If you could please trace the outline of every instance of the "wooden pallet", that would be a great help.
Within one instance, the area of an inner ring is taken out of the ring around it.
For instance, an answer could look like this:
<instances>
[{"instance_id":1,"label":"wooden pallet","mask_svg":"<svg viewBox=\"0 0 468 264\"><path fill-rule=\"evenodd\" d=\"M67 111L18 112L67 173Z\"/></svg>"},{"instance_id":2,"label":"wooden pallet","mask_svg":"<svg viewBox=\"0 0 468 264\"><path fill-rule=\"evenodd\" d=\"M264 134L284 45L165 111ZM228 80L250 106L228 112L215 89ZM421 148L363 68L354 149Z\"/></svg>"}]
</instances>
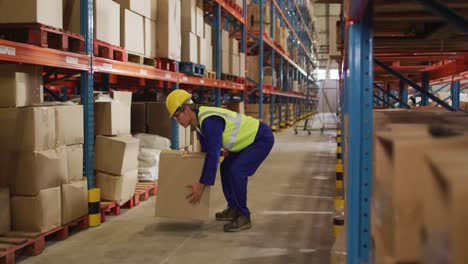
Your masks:
<instances>
[{"instance_id":1,"label":"wooden pallet","mask_svg":"<svg viewBox=\"0 0 468 264\"><path fill-rule=\"evenodd\" d=\"M214 71L208 71L205 73L207 73L206 77L209 79L216 79L216 72Z\"/></svg>"},{"instance_id":2,"label":"wooden pallet","mask_svg":"<svg viewBox=\"0 0 468 264\"><path fill-rule=\"evenodd\" d=\"M114 201L100 201L101 215L101 223L104 223L106 220L106 214L111 214L118 217L121 213L121 209L130 209L140 204L140 201L148 200L150 196L155 196L157 192L157 182L138 182L135 189L135 193L130 200L125 203L121 205L118 204Z\"/></svg>"},{"instance_id":3,"label":"wooden pallet","mask_svg":"<svg viewBox=\"0 0 468 264\"><path fill-rule=\"evenodd\" d=\"M153 59L144 57L144 55L133 53L127 52L128 60L128 62L130 62L138 64L145 65L149 66L156 67L156 59Z\"/></svg>"},{"instance_id":4,"label":"wooden pallet","mask_svg":"<svg viewBox=\"0 0 468 264\"><path fill-rule=\"evenodd\" d=\"M74 33L50 26L38 23L10 23L6 24L0 24L0 38L12 41L29 44L41 47L54 49L84 54L85 50L84 38L82 35Z\"/></svg>"},{"instance_id":5,"label":"wooden pallet","mask_svg":"<svg viewBox=\"0 0 468 264\"><path fill-rule=\"evenodd\" d=\"M134 206L139 205L140 201L144 201L149 199L150 196L155 196L157 192L157 182L138 182L136 188L134 198Z\"/></svg>"},{"instance_id":6,"label":"wooden pallet","mask_svg":"<svg viewBox=\"0 0 468 264\"><path fill-rule=\"evenodd\" d=\"M55 235L54 238L58 240L66 240L69 236L69 228L77 225L80 231L86 230L88 227L88 214L76 220L62 226L53 229L45 233L29 232L10 232L0 237L0 264L14 264L15 262L16 255L36 256L40 254L44 251L46 243L46 239L51 238Z\"/></svg>"},{"instance_id":7,"label":"wooden pallet","mask_svg":"<svg viewBox=\"0 0 468 264\"><path fill-rule=\"evenodd\" d=\"M109 59L123 62L127 62L128 60L128 55L124 48L117 46L98 40L94 40L93 43L93 56Z\"/></svg>"},{"instance_id":8,"label":"wooden pallet","mask_svg":"<svg viewBox=\"0 0 468 264\"><path fill-rule=\"evenodd\" d=\"M222 73L221 75L221 79L226 81L230 81L233 82L236 76L228 74Z\"/></svg>"},{"instance_id":9,"label":"wooden pallet","mask_svg":"<svg viewBox=\"0 0 468 264\"><path fill-rule=\"evenodd\" d=\"M163 70L175 72L176 70L176 64L179 63L175 61L170 59L161 58L157 58L156 61L156 68Z\"/></svg>"},{"instance_id":10,"label":"wooden pallet","mask_svg":"<svg viewBox=\"0 0 468 264\"><path fill-rule=\"evenodd\" d=\"M242 84L245 84L246 80L246 78L244 77L234 76L234 82Z\"/></svg>"}]
</instances>

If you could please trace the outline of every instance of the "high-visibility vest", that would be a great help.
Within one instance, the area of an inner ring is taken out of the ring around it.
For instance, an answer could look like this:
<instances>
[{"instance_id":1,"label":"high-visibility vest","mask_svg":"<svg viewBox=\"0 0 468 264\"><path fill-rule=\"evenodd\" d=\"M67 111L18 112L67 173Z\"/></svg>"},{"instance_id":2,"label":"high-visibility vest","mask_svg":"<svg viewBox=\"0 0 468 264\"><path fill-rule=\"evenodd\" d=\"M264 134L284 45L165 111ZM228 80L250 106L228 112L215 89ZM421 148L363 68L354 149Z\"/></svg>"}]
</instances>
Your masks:
<instances>
[{"instance_id":1,"label":"high-visibility vest","mask_svg":"<svg viewBox=\"0 0 468 264\"><path fill-rule=\"evenodd\" d=\"M227 150L233 152L239 152L254 142L259 126L259 121L249 116L242 115L236 112L221 108L213 107L205 107L203 106L199 108L198 118L201 129L205 119L210 116L219 116L225 120L225 127L222 138L223 147Z\"/></svg>"}]
</instances>

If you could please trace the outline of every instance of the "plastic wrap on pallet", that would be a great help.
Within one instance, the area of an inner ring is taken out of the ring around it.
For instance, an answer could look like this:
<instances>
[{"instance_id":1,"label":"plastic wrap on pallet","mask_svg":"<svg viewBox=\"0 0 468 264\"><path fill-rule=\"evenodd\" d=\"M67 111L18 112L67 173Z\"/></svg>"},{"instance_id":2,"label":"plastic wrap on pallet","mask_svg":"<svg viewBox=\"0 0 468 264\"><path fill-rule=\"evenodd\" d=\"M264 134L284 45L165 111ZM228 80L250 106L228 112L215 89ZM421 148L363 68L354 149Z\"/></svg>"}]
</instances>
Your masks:
<instances>
[{"instance_id":1,"label":"plastic wrap on pallet","mask_svg":"<svg viewBox=\"0 0 468 264\"><path fill-rule=\"evenodd\" d=\"M145 148L157 150L163 150L170 149L170 144L171 144L170 140L164 137L158 135L154 135L141 133L139 134L134 135L134 137L140 140L140 147Z\"/></svg>"}]
</instances>

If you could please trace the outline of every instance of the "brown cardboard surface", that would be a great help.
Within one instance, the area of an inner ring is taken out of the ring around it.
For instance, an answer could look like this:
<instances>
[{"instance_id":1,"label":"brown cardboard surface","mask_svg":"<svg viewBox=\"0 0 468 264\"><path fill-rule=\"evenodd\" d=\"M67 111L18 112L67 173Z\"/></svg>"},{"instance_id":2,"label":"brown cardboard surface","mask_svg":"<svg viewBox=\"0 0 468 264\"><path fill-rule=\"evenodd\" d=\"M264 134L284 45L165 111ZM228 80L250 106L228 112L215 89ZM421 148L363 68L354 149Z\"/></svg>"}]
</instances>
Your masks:
<instances>
[{"instance_id":1,"label":"brown cardboard surface","mask_svg":"<svg viewBox=\"0 0 468 264\"><path fill-rule=\"evenodd\" d=\"M145 0L145 4L144 2L145 8L145 12L143 15L147 18L154 20L158 19L157 18L157 0Z\"/></svg>"},{"instance_id":2,"label":"brown cardboard surface","mask_svg":"<svg viewBox=\"0 0 468 264\"><path fill-rule=\"evenodd\" d=\"M133 102L131 108L131 133L146 133L146 103L144 102Z\"/></svg>"},{"instance_id":3,"label":"brown cardboard surface","mask_svg":"<svg viewBox=\"0 0 468 264\"><path fill-rule=\"evenodd\" d=\"M203 9L197 7L195 11L196 19L196 35L199 37L204 38L204 28L205 30L204 21L204 16Z\"/></svg>"},{"instance_id":4,"label":"brown cardboard surface","mask_svg":"<svg viewBox=\"0 0 468 264\"><path fill-rule=\"evenodd\" d=\"M11 229L11 224L10 203L10 193L8 188L0 188L0 205L1 203L0 212L0 235L1 235L10 231Z\"/></svg>"},{"instance_id":5,"label":"brown cardboard surface","mask_svg":"<svg viewBox=\"0 0 468 264\"><path fill-rule=\"evenodd\" d=\"M206 65L205 66L207 71L213 71L213 47L208 40L205 39L206 49L206 57L205 61Z\"/></svg>"},{"instance_id":6,"label":"brown cardboard surface","mask_svg":"<svg viewBox=\"0 0 468 264\"><path fill-rule=\"evenodd\" d=\"M162 151L160 157L158 187L158 195L156 203L156 216L183 219L201 220L203 221L209 218L210 187L206 186L202 197L200 201L197 205L190 204L185 197L190 193L190 189L185 186L199 181L205 158L205 153L192 153L188 156L183 156L180 151Z\"/></svg>"},{"instance_id":7,"label":"brown cardboard surface","mask_svg":"<svg viewBox=\"0 0 468 264\"><path fill-rule=\"evenodd\" d=\"M66 150L68 174L68 181L65 183L69 183L73 181L78 181L82 179L83 177L83 145L69 145L71 146L66 146Z\"/></svg>"},{"instance_id":8,"label":"brown cardboard surface","mask_svg":"<svg viewBox=\"0 0 468 264\"><path fill-rule=\"evenodd\" d=\"M424 187L426 199L423 204L424 218L423 231L425 235L420 237L424 248L423 254L426 258L422 259L427 263L431 260L436 259L445 261L450 263L459 264L465 263L468 258L467 241L468 228L466 224L468 220L468 212L466 209L466 202L468 198L468 192L466 188L468 181L467 173L468 167L467 158L468 152L466 147L460 146L457 148L453 148L449 150L432 150L427 152L426 159L426 165L429 169L429 174L424 175L426 180Z\"/></svg>"},{"instance_id":9,"label":"brown cardboard surface","mask_svg":"<svg viewBox=\"0 0 468 264\"><path fill-rule=\"evenodd\" d=\"M62 29L63 25L62 0L23 0L21 1L0 1L0 23L40 23Z\"/></svg>"},{"instance_id":10,"label":"brown cardboard surface","mask_svg":"<svg viewBox=\"0 0 468 264\"><path fill-rule=\"evenodd\" d=\"M144 18L143 16L132 11L127 9L121 8L120 13L120 29L121 41L120 46L125 48L128 52L143 55L145 54L145 38ZM142 4L145 1L139 0Z\"/></svg>"},{"instance_id":11,"label":"brown cardboard surface","mask_svg":"<svg viewBox=\"0 0 468 264\"><path fill-rule=\"evenodd\" d=\"M221 50L224 52L228 52L229 55L229 32L223 29L221 31Z\"/></svg>"},{"instance_id":12,"label":"brown cardboard surface","mask_svg":"<svg viewBox=\"0 0 468 264\"><path fill-rule=\"evenodd\" d=\"M0 122L2 125L2 129L0 129L0 145L3 151L10 150L42 150L54 148L56 144L55 125L55 107L26 107L24 108L0 108Z\"/></svg>"},{"instance_id":13,"label":"brown cardboard surface","mask_svg":"<svg viewBox=\"0 0 468 264\"><path fill-rule=\"evenodd\" d=\"M171 125L171 120L168 116L167 110L164 102L151 102L147 104L147 113L146 117L147 117L146 123L148 128L148 134L154 134L159 135L167 138L172 139L171 130L172 132ZM179 125L178 127L179 135L179 146L181 147L190 145L184 140L187 129Z\"/></svg>"},{"instance_id":14,"label":"brown cardboard surface","mask_svg":"<svg viewBox=\"0 0 468 264\"><path fill-rule=\"evenodd\" d=\"M229 41L229 50L230 54L239 55L239 41L233 38L230 38Z\"/></svg>"},{"instance_id":15,"label":"brown cardboard surface","mask_svg":"<svg viewBox=\"0 0 468 264\"><path fill-rule=\"evenodd\" d=\"M87 179L83 177L81 180L66 184L61 186L61 220L62 224L66 224L70 222L88 214L88 196Z\"/></svg>"},{"instance_id":16,"label":"brown cardboard surface","mask_svg":"<svg viewBox=\"0 0 468 264\"><path fill-rule=\"evenodd\" d=\"M40 103L43 101L42 76L42 66L11 64L5 64L0 66L0 87L3 87L0 90L0 107L22 107Z\"/></svg>"},{"instance_id":17,"label":"brown cardboard surface","mask_svg":"<svg viewBox=\"0 0 468 264\"><path fill-rule=\"evenodd\" d=\"M134 170L131 170L120 176L116 176L101 172L96 172L96 187L100 188L101 194L101 199L109 201L116 201L120 206L126 202L131 199L135 192L135 188L138 181L138 169Z\"/></svg>"},{"instance_id":18,"label":"brown cardboard surface","mask_svg":"<svg viewBox=\"0 0 468 264\"><path fill-rule=\"evenodd\" d=\"M241 102L228 102L227 105L227 109L237 112L241 114L245 114L245 105L243 101ZM258 105L256 106L258 107ZM258 110L258 108L256 109Z\"/></svg>"},{"instance_id":19,"label":"brown cardboard surface","mask_svg":"<svg viewBox=\"0 0 468 264\"><path fill-rule=\"evenodd\" d=\"M61 225L61 186L58 187L42 190L35 196L13 196L11 200L11 217L12 229L16 231L33 232L39 232L43 233Z\"/></svg>"},{"instance_id":20,"label":"brown cardboard surface","mask_svg":"<svg viewBox=\"0 0 468 264\"><path fill-rule=\"evenodd\" d=\"M95 146L95 169L107 173L117 175L121 175L127 172L138 168L138 160L137 160L139 144L139 140L128 135L128 136L109 137L99 136L96 137Z\"/></svg>"},{"instance_id":21,"label":"brown cardboard surface","mask_svg":"<svg viewBox=\"0 0 468 264\"><path fill-rule=\"evenodd\" d=\"M230 74L231 65L230 64L230 56L229 52L225 51L222 51L222 55L221 68L222 73L229 74Z\"/></svg>"},{"instance_id":22,"label":"brown cardboard surface","mask_svg":"<svg viewBox=\"0 0 468 264\"><path fill-rule=\"evenodd\" d=\"M239 72L240 68L239 63L240 65L239 56L237 55L230 55L232 56L231 67L230 71L232 75L239 76L240 74Z\"/></svg>"},{"instance_id":23,"label":"brown cardboard surface","mask_svg":"<svg viewBox=\"0 0 468 264\"><path fill-rule=\"evenodd\" d=\"M57 147L59 148L41 151L5 152L0 152L0 182L7 183L10 188L10 192L14 195L35 195L41 190L60 186L68 181L68 177L66 147Z\"/></svg>"},{"instance_id":24,"label":"brown cardboard surface","mask_svg":"<svg viewBox=\"0 0 468 264\"><path fill-rule=\"evenodd\" d=\"M246 75L245 70L246 62L245 57L245 53L239 53L239 76L241 77L245 77Z\"/></svg>"},{"instance_id":25,"label":"brown cardboard surface","mask_svg":"<svg viewBox=\"0 0 468 264\"><path fill-rule=\"evenodd\" d=\"M372 205L375 210L375 216L372 221L380 231L384 242L388 248L388 254L398 261L419 261L421 257L420 253L421 247L419 240L419 233L422 223L422 205L424 188L414 188L425 183L423 175L429 173L424 166L424 151L430 149L450 149L459 146L468 147L468 137L464 136L445 139L433 138L423 132L413 131L406 134L391 132L377 132L374 163L375 167L372 196Z\"/></svg>"},{"instance_id":26,"label":"brown cardboard surface","mask_svg":"<svg viewBox=\"0 0 468 264\"><path fill-rule=\"evenodd\" d=\"M55 106L55 125L57 141L57 146L83 144L84 142L83 133L84 135L83 120L83 105L65 105L63 106Z\"/></svg>"},{"instance_id":27,"label":"brown cardboard surface","mask_svg":"<svg viewBox=\"0 0 468 264\"><path fill-rule=\"evenodd\" d=\"M157 19L157 57L162 58L166 58L178 61L180 61L181 55L181 4L180 0L158 0Z\"/></svg>"},{"instance_id":28,"label":"brown cardboard surface","mask_svg":"<svg viewBox=\"0 0 468 264\"><path fill-rule=\"evenodd\" d=\"M157 40L157 28L156 21L145 17L144 21L145 37L144 35L145 43L145 56L151 58L156 58Z\"/></svg>"},{"instance_id":29,"label":"brown cardboard surface","mask_svg":"<svg viewBox=\"0 0 468 264\"><path fill-rule=\"evenodd\" d=\"M197 24L196 15L196 0L181 0L181 30L183 33L188 32L195 34L197 33L197 27L196 22ZM182 46L183 44L183 39L182 41Z\"/></svg>"},{"instance_id":30,"label":"brown cardboard surface","mask_svg":"<svg viewBox=\"0 0 468 264\"><path fill-rule=\"evenodd\" d=\"M95 135L104 135L108 136L115 135L121 135L130 134L131 114L131 103L132 93L128 92L117 92L113 91L113 100L110 102L95 102L94 106L95 128Z\"/></svg>"},{"instance_id":31,"label":"brown cardboard surface","mask_svg":"<svg viewBox=\"0 0 468 264\"><path fill-rule=\"evenodd\" d=\"M146 8L145 4L146 0L112 0L115 2L119 4L120 4L121 8L130 10L136 13L141 15L145 15L147 11L144 9Z\"/></svg>"},{"instance_id":32,"label":"brown cardboard surface","mask_svg":"<svg viewBox=\"0 0 468 264\"><path fill-rule=\"evenodd\" d=\"M109 43L113 45L119 46L121 45L120 14L120 5L110 0L94 0L94 37L99 40ZM79 19L78 21L78 27L79 25Z\"/></svg>"},{"instance_id":33,"label":"brown cardboard surface","mask_svg":"<svg viewBox=\"0 0 468 264\"><path fill-rule=\"evenodd\" d=\"M205 38L208 45L212 45L212 29L211 25L204 23L204 38Z\"/></svg>"},{"instance_id":34,"label":"brown cardboard surface","mask_svg":"<svg viewBox=\"0 0 468 264\"><path fill-rule=\"evenodd\" d=\"M207 46L206 40L201 37L197 37L197 55L198 63L204 65L206 65L207 55L207 50L206 46Z\"/></svg>"},{"instance_id":35,"label":"brown cardboard surface","mask_svg":"<svg viewBox=\"0 0 468 264\"><path fill-rule=\"evenodd\" d=\"M182 32L182 43L181 60L184 62L192 62L197 63L199 62L198 49L198 38L194 33L190 32Z\"/></svg>"}]
</instances>

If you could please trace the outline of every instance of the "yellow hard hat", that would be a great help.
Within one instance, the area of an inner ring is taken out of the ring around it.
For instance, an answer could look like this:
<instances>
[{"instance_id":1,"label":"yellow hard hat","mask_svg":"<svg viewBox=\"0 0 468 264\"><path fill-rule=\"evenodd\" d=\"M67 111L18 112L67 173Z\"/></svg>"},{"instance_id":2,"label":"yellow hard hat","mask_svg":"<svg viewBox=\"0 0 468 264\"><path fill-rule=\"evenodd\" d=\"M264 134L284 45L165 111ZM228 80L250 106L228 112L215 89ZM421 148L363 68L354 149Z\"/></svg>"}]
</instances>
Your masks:
<instances>
[{"instance_id":1,"label":"yellow hard hat","mask_svg":"<svg viewBox=\"0 0 468 264\"><path fill-rule=\"evenodd\" d=\"M166 99L166 107L170 115L171 118L176 112L187 100L191 99L191 94L184 90L180 89L176 89L169 94Z\"/></svg>"}]
</instances>

